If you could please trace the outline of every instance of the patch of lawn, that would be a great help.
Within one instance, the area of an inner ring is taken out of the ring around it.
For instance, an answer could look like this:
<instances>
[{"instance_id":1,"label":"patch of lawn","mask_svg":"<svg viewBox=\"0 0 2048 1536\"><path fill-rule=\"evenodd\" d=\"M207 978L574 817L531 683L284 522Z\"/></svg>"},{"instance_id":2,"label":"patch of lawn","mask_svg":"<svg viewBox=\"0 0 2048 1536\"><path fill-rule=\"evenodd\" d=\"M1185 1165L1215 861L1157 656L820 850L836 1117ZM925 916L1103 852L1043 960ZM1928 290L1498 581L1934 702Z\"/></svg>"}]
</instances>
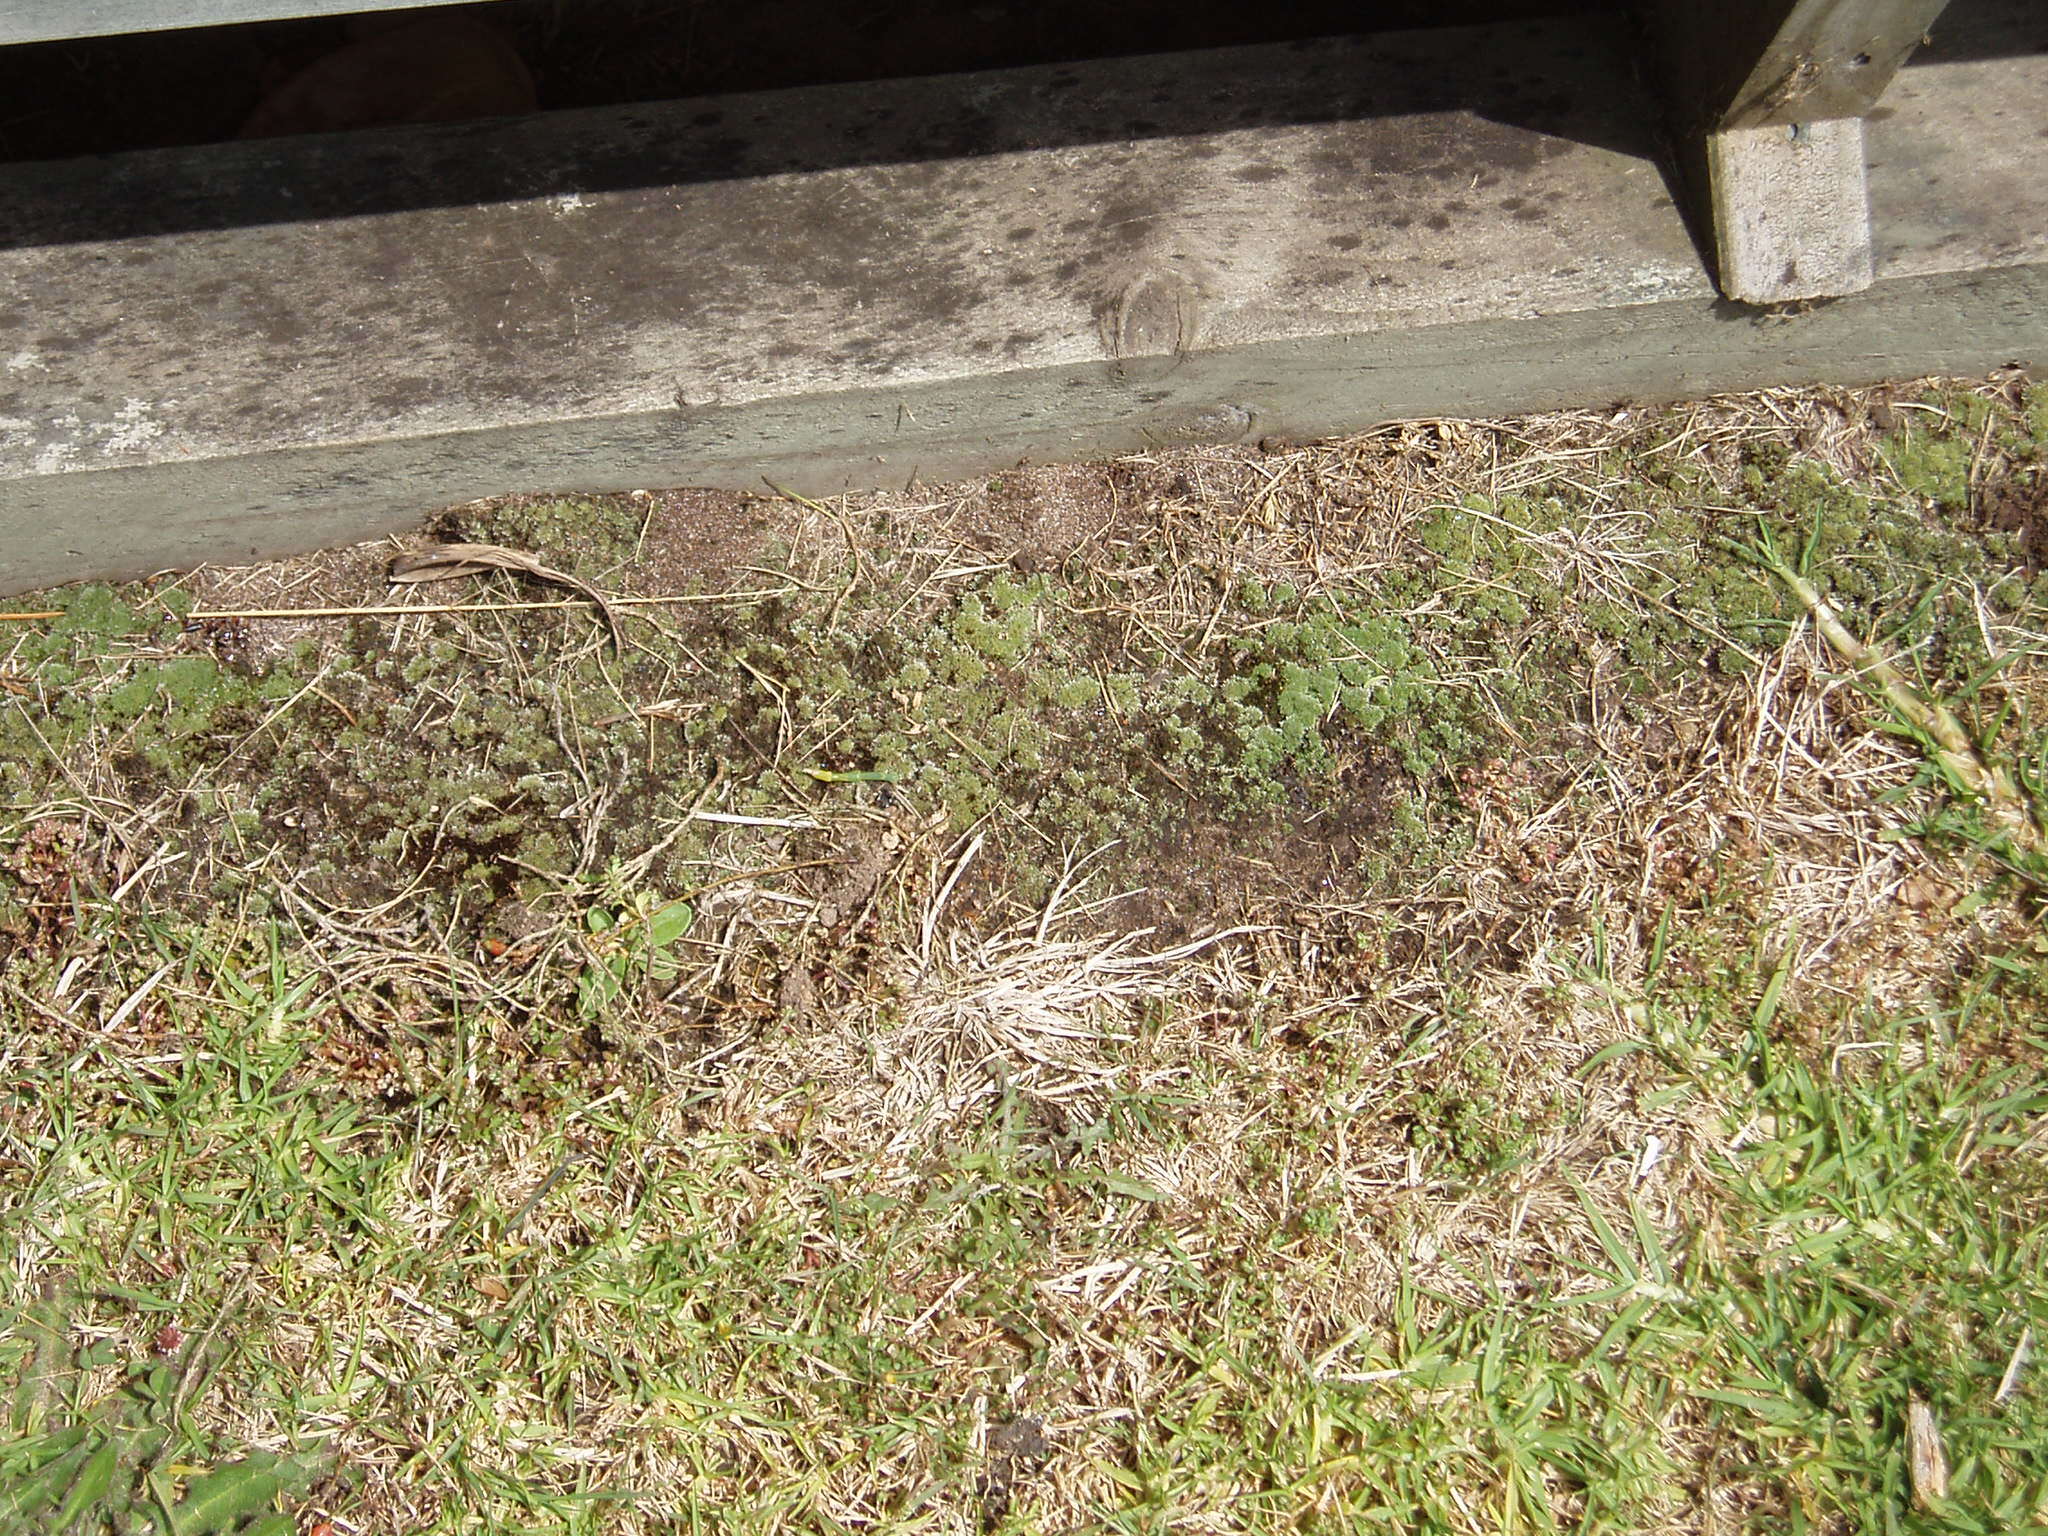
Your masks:
<instances>
[{"instance_id":1,"label":"patch of lawn","mask_svg":"<svg viewBox=\"0 0 2048 1536\"><path fill-rule=\"evenodd\" d=\"M2041 816L2045 587L2010 516L2039 478L2039 394L2010 384L1712 403L1630 419L1420 424L1277 456L1193 450L870 503L751 502L725 511L755 544L691 574L692 528L654 501L524 501L464 510L464 538L506 540L616 592L625 646L580 607L539 606L503 572L415 617L326 611L390 606L380 552L34 600L61 615L0 634L0 1251L0 1530L269 1531L325 1519L338 1531L1985 1531L2048 1524L2043 1395L2047 951L2017 821ZM1075 484L1105 499L1096 533L1010 551L985 526ZM1895 670L1899 691L1826 637L1799 582ZM258 615L310 584L303 622Z\"/></svg>"}]
</instances>

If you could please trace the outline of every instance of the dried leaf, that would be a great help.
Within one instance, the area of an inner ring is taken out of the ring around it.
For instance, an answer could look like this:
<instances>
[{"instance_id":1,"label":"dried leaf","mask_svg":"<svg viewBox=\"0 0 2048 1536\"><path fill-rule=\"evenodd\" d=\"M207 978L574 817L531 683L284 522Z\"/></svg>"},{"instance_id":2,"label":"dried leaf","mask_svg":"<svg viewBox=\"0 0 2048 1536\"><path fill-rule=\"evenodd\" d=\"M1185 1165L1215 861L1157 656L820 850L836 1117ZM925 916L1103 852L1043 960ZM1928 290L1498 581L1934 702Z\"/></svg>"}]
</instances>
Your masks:
<instances>
[{"instance_id":1,"label":"dried leaf","mask_svg":"<svg viewBox=\"0 0 2048 1536\"><path fill-rule=\"evenodd\" d=\"M509 1301L511 1296L510 1289L503 1280L491 1275L478 1275L471 1282L477 1291L487 1297L500 1303Z\"/></svg>"},{"instance_id":2,"label":"dried leaf","mask_svg":"<svg viewBox=\"0 0 2048 1536\"><path fill-rule=\"evenodd\" d=\"M604 593L583 579L548 566L529 554L495 545L452 543L396 558L390 567L389 579L395 582L422 583L480 575L495 570L509 571L569 589L595 605L609 627L615 647L623 654L625 644L617 615Z\"/></svg>"},{"instance_id":3,"label":"dried leaf","mask_svg":"<svg viewBox=\"0 0 2048 1536\"><path fill-rule=\"evenodd\" d=\"M1939 1428L1929 1405L1916 1395L1909 1397L1906 1421L1906 1433L1910 1475L1915 1505L1924 1512L1933 1512L1948 1494L1948 1466Z\"/></svg>"},{"instance_id":4,"label":"dried leaf","mask_svg":"<svg viewBox=\"0 0 2048 1536\"><path fill-rule=\"evenodd\" d=\"M1993 1398L1994 1404L2002 1404L2010 1398L2018 1386L2027 1362L2032 1341L2032 1330L2030 1325L2023 1328L2021 1335L2012 1353Z\"/></svg>"}]
</instances>

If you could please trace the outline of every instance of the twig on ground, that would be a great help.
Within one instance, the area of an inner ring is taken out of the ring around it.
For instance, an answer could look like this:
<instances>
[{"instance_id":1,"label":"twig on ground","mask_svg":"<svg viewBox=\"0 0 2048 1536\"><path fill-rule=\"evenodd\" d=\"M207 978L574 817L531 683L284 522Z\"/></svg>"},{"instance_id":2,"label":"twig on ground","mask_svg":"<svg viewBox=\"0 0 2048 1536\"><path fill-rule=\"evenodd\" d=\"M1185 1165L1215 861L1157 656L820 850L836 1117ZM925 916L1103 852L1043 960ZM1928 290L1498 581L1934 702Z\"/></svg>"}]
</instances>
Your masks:
<instances>
[{"instance_id":1,"label":"twig on ground","mask_svg":"<svg viewBox=\"0 0 2048 1536\"><path fill-rule=\"evenodd\" d=\"M751 589L733 592L642 597L608 596L602 599L589 598L446 604L380 604L322 607L250 609L195 609L186 616L192 622L223 620L300 619L394 616L425 616L451 614L558 610L586 606L606 606L616 609L729 602L752 602L782 595L781 589Z\"/></svg>"},{"instance_id":2,"label":"twig on ground","mask_svg":"<svg viewBox=\"0 0 2048 1536\"><path fill-rule=\"evenodd\" d=\"M622 656L625 649L623 632L609 598L595 586L574 575L543 564L533 556L496 545L453 543L394 559L389 574L393 582L412 583L456 579L497 570L523 574L548 583L569 588L596 605L608 626L616 649Z\"/></svg>"},{"instance_id":3,"label":"twig on ground","mask_svg":"<svg viewBox=\"0 0 2048 1536\"><path fill-rule=\"evenodd\" d=\"M1830 648L1876 689L1897 714L1925 738L1936 765L1959 787L1983 801L1995 826L2015 853L2030 854L2042 851L2042 835L2026 799L2003 763L1986 760L1952 712L1942 703L1927 698L1911 685L1882 651L1855 638L1816 588L1770 551L1754 549L1729 540L1729 548L1762 565L1802 603Z\"/></svg>"}]
</instances>

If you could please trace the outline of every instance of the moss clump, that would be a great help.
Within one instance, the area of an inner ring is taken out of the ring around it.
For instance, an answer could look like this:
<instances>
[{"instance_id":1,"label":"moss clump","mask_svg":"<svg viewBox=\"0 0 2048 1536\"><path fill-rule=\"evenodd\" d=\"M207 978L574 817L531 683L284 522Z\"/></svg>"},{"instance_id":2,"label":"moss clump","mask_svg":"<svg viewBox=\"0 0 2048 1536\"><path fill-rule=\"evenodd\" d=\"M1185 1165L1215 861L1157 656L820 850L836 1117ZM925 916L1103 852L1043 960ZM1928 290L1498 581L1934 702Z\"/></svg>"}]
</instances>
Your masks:
<instances>
[{"instance_id":1,"label":"moss clump","mask_svg":"<svg viewBox=\"0 0 2048 1536\"><path fill-rule=\"evenodd\" d=\"M644 526L644 510L627 497L513 498L458 513L448 532L465 541L497 544L538 556L579 576L594 579L615 571L632 557Z\"/></svg>"},{"instance_id":2,"label":"moss clump","mask_svg":"<svg viewBox=\"0 0 2048 1536\"><path fill-rule=\"evenodd\" d=\"M579 850L569 834L594 793L591 764L599 765L606 802L639 812L609 827L600 852L611 853L639 819L663 813L695 792L697 781L649 764L629 712L616 709L595 723L557 713L563 689L596 700L606 691L596 664L586 661L573 677L505 679L485 660L438 642L412 658L374 653L329 671L320 697L300 704L288 730L250 748L265 768L249 799L271 838L317 858L316 873L332 881L363 883L428 877L428 909L440 914L547 891L577 867Z\"/></svg>"},{"instance_id":3,"label":"moss clump","mask_svg":"<svg viewBox=\"0 0 2048 1536\"><path fill-rule=\"evenodd\" d=\"M1921 394L1919 408L1902 412L1900 423L1880 444L1884 460L1907 491L1948 514L1971 513L1980 475L1996 460L2039 463L2048 439L2048 388L2034 381L2011 404L1964 389L1932 389Z\"/></svg>"},{"instance_id":4,"label":"moss clump","mask_svg":"<svg viewBox=\"0 0 2048 1536\"><path fill-rule=\"evenodd\" d=\"M1153 884L1161 860L1262 862L1280 882L1337 859L1347 891L1365 890L1460 842L1463 769L1550 739L1575 752L1593 691L1633 719L1649 719L1673 693L1766 656L1804 617L1738 547L1764 538L1817 582L1850 622L1946 685L1981 675L1987 661L1978 614L2028 624L2048 605L2048 580L2012 575L2013 537L1964 526L1950 509L1979 442L2030 453L2048 405L2035 389L2022 410L1968 396L1906 416L1886 446L1911 494L1852 484L1802 457L1792 434L1752 434L1736 462L1673 455L1670 422L1653 419L1601 456L1510 466L1515 440L1498 445L1514 493L1458 495L1378 520L1370 566L1242 559L1227 541L1137 517L1120 535L1114 571L1076 559L1055 576L999 570L936 581L902 549L833 572L814 548L762 556L811 563L783 596L742 607L679 607L635 620L627 655L564 652L559 640L582 615L502 613L460 641L449 634L391 652L390 630L365 622L343 643L252 668L215 653L137 592L90 586L64 595L65 617L17 638L15 654L51 685L35 725L59 756L86 751L112 763L138 801L175 788L183 814L225 837L261 834L372 901L413 883L436 916L549 891L629 845L720 775L732 809L785 817L792 795L883 794L961 829L993 813L1030 830L1005 871L1019 900L1036 900L1058 876L1059 850L1120 845L1103 878ZM627 497L534 497L464 509L448 532L518 548L607 584L638 547L642 506ZM17 762L46 757L22 709L0 710L0 746ZM886 777L886 789L814 783L805 768Z\"/></svg>"},{"instance_id":5,"label":"moss clump","mask_svg":"<svg viewBox=\"0 0 2048 1536\"><path fill-rule=\"evenodd\" d=\"M186 634L178 616L189 604L179 600L143 605L106 584L88 584L54 594L63 616L11 639L13 664L34 669L45 706L0 711L0 789L18 789L25 781L28 763L51 752L64 759L80 753L117 758L142 789L187 780L207 759L215 736L247 730L257 722L257 710L299 686L296 678L279 677L267 688L202 651L204 636Z\"/></svg>"},{"instance_id":6,"label":"moss clump","mask_svg":"<svg viewBox=\"0 0 2048 1536\"><path fill-rule=\"evenodd\" d=\"M1038 624L1032 604L1045 596L1050 586L1042 575L1020 584L998 574L984 592L971 591L963 595L951 625L952 636L966 655L970 653L992 662L1015 664L1022 660L1029 649Z\"/></svg>"},{"instance_id":7,"label":"moss clump","mask_svg":"<svg viewBox=\"0 0 2048 1536\"><path fill-rule=\"evenodd\" d=\"M9 628L7 658L19 669L35 668L38 678L51 690L66 690L119 644L147 634L152 627L110 586L89 583L51 594L47 605L61 611L61 617L34 627Z\"/></svg>"},{"instance_id":8,"label":"moss clump","mask_svg":"<svg viewBox=\"0 0 2048 1536\"><path fill-rule=\"evenodd\" d=\"M1296 617L1248 628L1232 645L1234 668L1215 688L1181 695L1181 702L1205 718L1220 748L1210 766L1255 799L1271 796L1280 770L1316 775L1333 769L1347 740L1398 751L1411 773L1429 774L1446 758L1455 758L1467 739L1455 700L1430 686L1439 681L1437 666L1407 622L1363 611L1357 602L1325 597L1296 607Z\"/></svg>"},{"instance_id":9,"label":"moss clump","mask_svg":"<svg viewBox=\"0 0 2048 1536\"><path fill-rule=\"evenodd\" d=\"M1962 512L1969 506L1969 469L1972 452L1967 442L1928 430L1907 427L1884 446L1885 459L1906 489L1948 512Z\"/></svg>"}]
</instances>

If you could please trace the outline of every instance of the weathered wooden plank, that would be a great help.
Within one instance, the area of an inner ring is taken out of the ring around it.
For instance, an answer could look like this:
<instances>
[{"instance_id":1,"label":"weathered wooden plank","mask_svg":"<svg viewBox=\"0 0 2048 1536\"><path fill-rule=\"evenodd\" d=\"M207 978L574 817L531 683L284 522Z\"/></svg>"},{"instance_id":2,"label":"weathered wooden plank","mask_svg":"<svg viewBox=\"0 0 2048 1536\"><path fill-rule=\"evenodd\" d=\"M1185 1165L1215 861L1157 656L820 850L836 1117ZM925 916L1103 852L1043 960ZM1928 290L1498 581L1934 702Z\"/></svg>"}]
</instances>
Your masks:
<instances>
[{"instance_id":1,"label":"weathered wooden plank","mask_svg":"<svg viewBox=\"0 0 2048 1536\"><path fill-rule=\"evenodd\" d=\"M1727 297L1746 303L1769 304L1821 297L1837 297L1866 289L1874 279L1863 118L1849 117L1796 125L1728 128L1709 135L1707 153L1720 284Z\"/></svg>"},{"instance_id":2,"label":"weathered wooden plank","mask_svg":"<svg viewBox=\"0 0 2048 1536\"><path fill-rule=\"evenodd\" d=\"M1692 133L1863 116L1872 107L1946 5L1945 0L1660 0L1650 10L1663 49L1661 85L1681 127Z\"/></svg>"},{"instance_id":3,"label":"weathered wooden plank","mask_svg":"<svg viewBox=\"0 0 2048 1536\"><path fill-rule=\"evenodd\" d=\"M1658 35L1661 93L1679 150L1681 171L1713 243L1720 284L1728 297L1753 304L1833 297L1862 290L1873 278L1860 123L1947 2L1936 0L1660 0L1650 15Z\"/></svg>"},{"instance_id":4,"label":"weathered wooden plank","mask_svg":"<svg viewBox=\"0 0 2048 1536\"><path fill-rule=\"evenodd\" d=\"M443 4L449 0L0 0L0 45L177 29L190 27L292 19Z\"/></svg>"},{"instance_id":5,"label":"weathered wooden plank","mask_svg":"<svg viewBox=\"0 0 2048 1536\"><path fill-rule=\"evenodd\" d=\"M919 386L895 380L858 393L765 401L693 413L645 412L264 451L244 457L91 471L0 486L0 597L72 579L130 577L208 562L266 558L417 529L433 509L507 491L612 491L677 484L760 490L768 482L814 496L987 473L1015 466L1265 435L1309 439L1395 419L1516 412L1684 398L1771 385L1857 384L1927 373L1978 374L2016 358L2048 356L2048 263L1880 281L1866 293L1780 324L1734 323L1711 296L1526 319L1503 319L1204 351L1144 386L1085 367L1029 370Z\"/></svg>"},{"instance_id":6,"label":"weathered wooden plank","mask_svg":"<svg viewBox=\"0 0 2048 1536\"><path fill-rule=\"evenodd\" d=\"M1996 58L1912 69L1866 131L1881 242L1871 289L1805 315L1744 318L1719 301L1655 164L1652 104L1631 88L1621 42L1598 24L1561 20L1536 28L1374 38L1314 49L1251 49L985 75L971 83L897 82L336 139L269 142L0 171L9 228L46 243L0 251L0 589L307 548L410 525L443 504L503 491L776 481L814 492L1195 440L1327 433L1401 415L1482 413L2048 360L2048 190L2036 151L2048 129L2048 58ZM382 183L394 211L348 216L319 190L341 172ZM275 187L334 216L301 223L223 219ZM518 184L452 207L445 187L455 167L495 167ZM179 232L143 238L107 225L124 208ZM834 169L792 170L821 143L843 147ZM1128 138L1134 95L1155 133Z\"/></svg>"}]
</instances>

